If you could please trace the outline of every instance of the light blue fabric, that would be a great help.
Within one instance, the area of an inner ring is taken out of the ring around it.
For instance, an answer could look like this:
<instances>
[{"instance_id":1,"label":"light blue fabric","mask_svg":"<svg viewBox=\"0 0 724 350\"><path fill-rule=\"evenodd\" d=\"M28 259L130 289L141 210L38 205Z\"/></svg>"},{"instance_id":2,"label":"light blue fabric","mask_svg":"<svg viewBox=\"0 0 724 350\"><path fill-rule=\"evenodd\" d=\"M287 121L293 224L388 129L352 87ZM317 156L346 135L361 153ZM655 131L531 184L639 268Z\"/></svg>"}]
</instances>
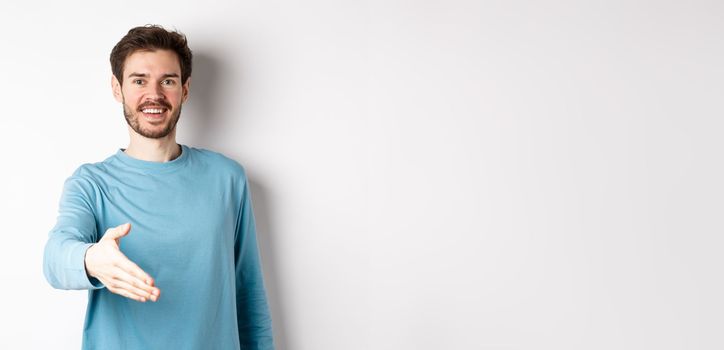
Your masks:
<instances>
[{"instance_id":1,"label":"light blue fabric","mask_svg":"<svg viewBox=\"0 0 724 350\"><path fill-rule=\"evenodd\" d=\"M44 275L53 287L61 289L90 289L83 335L83 349L273 349L271 321L263 280L248 182L244 169L239 163L215 152L181 145L182 154L170 162L151 162L132 158L119 149L116 154L99 163L83 164L66 180L60 202L57 223L49 234L44 256ZM97 242L106 230L127 222L131 223L131 232L121 240L121 251L154 278L161 295L158 302L141 303L110 292L97 279L87 277L84 264L85 252L92 243Z\"/></svg>"}]
</instances>

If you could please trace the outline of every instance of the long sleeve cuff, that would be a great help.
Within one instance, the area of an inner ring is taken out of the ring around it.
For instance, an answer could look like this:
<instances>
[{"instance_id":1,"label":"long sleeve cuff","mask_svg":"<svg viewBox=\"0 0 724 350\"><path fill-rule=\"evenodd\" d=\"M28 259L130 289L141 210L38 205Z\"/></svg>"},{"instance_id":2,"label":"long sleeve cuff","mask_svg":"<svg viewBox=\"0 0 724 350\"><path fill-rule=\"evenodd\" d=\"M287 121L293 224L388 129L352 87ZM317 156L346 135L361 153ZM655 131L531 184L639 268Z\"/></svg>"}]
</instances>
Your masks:
<instances>
[{"instance_id":1,"label":"long sleeve cuff","mask_svg":"<svg viewBox=\"0 0 724 350\"><path fill-rule=\"evenodd\" d=\"M61 249L57 246L53 246L49 251L46 251L45 272L46 278L54 288L78 290L81 289L99 289L105 287L98 279L89 276L85 268L85 255L88 249L93 243L77 242L70 243L66 242L66 246L67 252L64 259L57 260L52 256L58 256L55 254L63 254ZM50 261L57 261L58 263L50 265ZM68 243L72 246L67 247Z\"/></svg>"},{"instance_id":2,"label":"long sleeve cuff","mask_svg":"<svg viewBox=\"0 0 724 350\"><path fill-rule=\"evenodd\" d=\"M95 243L84 243L77 251L82 252L82 256L80 258L80 266L82 266L83 273L86 279L81 282L86 286L82 289L99 289L105 287L102 282L94 277L91 277L87 272L85 265L85 256L88 249ZM77 258L73 255L72 261L75 263ZM77 254L75 250L74 250L73 254ZM78 266L74 264L73 266Z\"/></svg>"}]
</instances>

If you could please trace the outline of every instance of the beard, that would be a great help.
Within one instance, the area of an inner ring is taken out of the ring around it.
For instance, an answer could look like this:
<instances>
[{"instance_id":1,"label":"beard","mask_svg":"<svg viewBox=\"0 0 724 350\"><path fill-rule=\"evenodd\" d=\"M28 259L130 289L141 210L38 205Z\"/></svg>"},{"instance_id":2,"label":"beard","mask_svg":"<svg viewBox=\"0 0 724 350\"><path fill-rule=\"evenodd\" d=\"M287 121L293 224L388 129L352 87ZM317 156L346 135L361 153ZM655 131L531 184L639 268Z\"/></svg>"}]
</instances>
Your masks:
<instances>
[{"instance_id":1,"label":"beard","mask_svg":"<svg viewBox=\"0 0 724 350\"><path fill-rule=\"evenodd\" d=\"M134 111L126 104L124 98L123 103L123 112L128 125L137 133L147 138L158 139L168 136L175 128L180 117L181 109L181 104L174 109L170 117L161 130L153 130L148 128L142 127L139 121L139 118L143 118L141 110L144 106L144 104L139 105L138 110ZM164 102L154 103L163 105L167 110L171 110L171 106Z\"/></svg>"}]
</instances>

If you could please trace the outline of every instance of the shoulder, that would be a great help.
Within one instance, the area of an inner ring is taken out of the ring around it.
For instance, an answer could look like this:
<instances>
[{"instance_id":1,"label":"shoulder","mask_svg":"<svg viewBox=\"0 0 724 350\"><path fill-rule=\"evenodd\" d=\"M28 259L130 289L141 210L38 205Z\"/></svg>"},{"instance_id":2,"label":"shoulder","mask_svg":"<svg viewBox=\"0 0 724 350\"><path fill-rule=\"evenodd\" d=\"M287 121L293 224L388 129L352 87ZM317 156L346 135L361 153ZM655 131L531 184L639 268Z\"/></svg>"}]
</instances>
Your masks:
<instances>
[{"instance_id":1,"label":"shoulder","mask_svg":"<svg viewBox=\"0 0 724 350\"><path fill-rule=\"evenodd\" d=\"M103 173L105 172L105 168L101 161L97 163L85 163L76 168L70 176L66 178L63 188L63 192L65 196L78 195L90 201L97 197L97 194L102 183Z\"/></svg>"},{"instance_id":2,"label":"shoulder","mask_svg":"<svg viewBox=\"0 0 724 350\"><path fill-rule=\"evenodd\" d=\"M237 161L219 152L202 148L190 147L189 145L188 150L192 153L192 157L198 160L202 164L215 171L215 172L227 174L244 179L246 179L246 172L244 166Z\"/></svg>"},{"instance_id":3,"label":"shoulder","mask_svg":"<svg viewBox=\"0 0 724 350\"><path fill-rule=\"evenodd\" d=\"M107 177L111 171L109 168L111 164L112 157L110 157L105 160L100 162L88 163L81 164L72 174L67 180L82 181L92 183L96 185L103 182L103 178Z\"/></svg>"},{"instance_id":4,"label":"shoulder","mask_svg":"<svg viewBox=\"0 0 724 350\"><path fill-rule=\"evenodd\" d=\"M108 183L109 178L112 178L118 171L119 165L114 154L101 161L84 163L77 167L73 172L66 180L66 186L72 183L76 187L80 186L87 190L102 188Z\"/></svg>"},{"instance_id":5,"label":"shoulder","mask_svg":"<svg viewBox=\"0 0 724 350\"><path fill-rule=\"evenodd\" d=\"M95 163L85 163L79 166L73 173L70 177L86 178L90 178L98 176L106 171L106 166L101 162L97 162Z\"/></svg>"}]
</instances>

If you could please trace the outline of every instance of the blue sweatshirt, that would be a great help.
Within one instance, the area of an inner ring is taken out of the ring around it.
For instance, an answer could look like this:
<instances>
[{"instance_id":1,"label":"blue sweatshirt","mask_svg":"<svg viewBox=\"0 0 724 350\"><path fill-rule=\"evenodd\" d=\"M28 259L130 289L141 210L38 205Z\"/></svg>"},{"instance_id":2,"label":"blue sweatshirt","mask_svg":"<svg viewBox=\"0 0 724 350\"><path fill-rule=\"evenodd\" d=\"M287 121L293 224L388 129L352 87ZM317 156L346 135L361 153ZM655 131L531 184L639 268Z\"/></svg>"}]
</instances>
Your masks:
<instances>
[{"instance_id":1,"label":"blue sweatshirt","mask_svg":"<svg viewBox=\"0 0 724 350\"><path fill-rule=\"evenodd\" d=\"M55 227L50 231L44 254L44 274L50 285L60 289L88 289L88 303L83 333L83 349L273 349L271 321L263 280L248 182L243 167L235 161L215 152L181 145L182 154L170 162L149 162L130 157L120 149L102 162L82 165L65 182L59 206L59 213ZM100 281L87 275L84 260L86 250L103 236L106 230L127 222L131 223L131 231L120 240L120 250L153 278L162 293L158 301L141 303L110 292Z\"/></svg>"}]
</instances>

